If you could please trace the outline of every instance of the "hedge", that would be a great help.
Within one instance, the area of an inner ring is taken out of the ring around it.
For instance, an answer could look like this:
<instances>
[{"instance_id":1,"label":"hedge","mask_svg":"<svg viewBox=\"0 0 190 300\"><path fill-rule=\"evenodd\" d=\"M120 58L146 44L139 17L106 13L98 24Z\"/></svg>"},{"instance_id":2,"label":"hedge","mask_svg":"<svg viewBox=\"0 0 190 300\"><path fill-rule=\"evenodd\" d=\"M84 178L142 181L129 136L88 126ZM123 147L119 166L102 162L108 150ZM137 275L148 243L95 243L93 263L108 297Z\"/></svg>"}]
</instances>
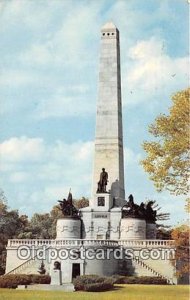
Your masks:
<instances>
[{"instance_id":1,"label":"hedge","mask_svg":"<svg viewBox=\"0 0 190 300\"><path fill-rule=\"evenodd\" d=\"M98 283L87 284L84 288L85 291L92 292L96 292L107 291L113 289L113 281L109 279L106 280L102 282Z\"/></svg>"},{"instance_id":2,"label":"hedge","mask_svg":"<svg viewBox=\"0 0 190 300\"><path fill-rule=\"evenodd\" d=\"M29 275L21 274L8 274L10 275L6 275L0 276L0 288L15 288L19 285L39 284L49 284L51 280L50 276L49 275L45 275L27 274Z\"/></svg>"},{"instance_id":3,"label":"hedge","mask_svg":"<svg viewBox=\"0 0 190 300\"><path fill-rule=\"evenodd\" d=\"M165 285L167 284L167 280L159 277L155 277L141 276L142 277L126 276L114 275L111 277L107 277L95 275L84 275L82 276L78 276L74 279L73 283L76 291L80 290L89 291L93 291L95 292L108 290L112 289L114 284L146 284ZM0 276L0 288L15 288L19 285L40 284L49 284L51 280L50 275L44 275L30 274L26 275L22 274L12 274Z\"/></svg>"},{"instance_id":4,"label":"hedge","mask_svg":"<svg viewBox=\"0 0 190 300\"><path fill-rule=\"evenodd\" d=\"M84 275L80 276L77 276L73 281L74 287L76 291L82 290L87 291L93 291L95 292L109 290L113 288L114 280L113 278L109 277L103 277L96 275Z\"/></svg>"},{"instance_id":5,"label":"hedge","mask_svg":"<svg viewBox=\"0 0 190 300\"><path fill-rule=\"evenodd\" d=\"M133 276L127 276L113 275L112 278L114 279L114 283L117 284L145 284L162 285L166 285L168 284L166 279L164 278L158 277L140 276L139 277Z\"/></svg>"},{"instance_id":6,"label":"hedge","mask_svg":"<svg viewBox=\"0 0 190 300\"><path fill-rule=\"evenodd\" d=\"M113 275L112 278L114 280L114 284L124 284L126 279L126 276L119 275L115 274L117 275Z\"/></svg>"}]
</instances>

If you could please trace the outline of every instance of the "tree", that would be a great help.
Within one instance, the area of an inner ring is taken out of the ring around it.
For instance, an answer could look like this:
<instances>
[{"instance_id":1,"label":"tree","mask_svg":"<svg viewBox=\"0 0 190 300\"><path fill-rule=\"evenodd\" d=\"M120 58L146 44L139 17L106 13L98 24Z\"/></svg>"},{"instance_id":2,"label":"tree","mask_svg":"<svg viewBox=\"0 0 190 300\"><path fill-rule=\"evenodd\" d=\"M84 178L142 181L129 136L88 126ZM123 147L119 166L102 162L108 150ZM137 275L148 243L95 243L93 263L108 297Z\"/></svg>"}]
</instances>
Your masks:
<instances>
[{"instance_id":1,"label":"tree","mask_svg":"<svg viewBox=\"0 0 190 300\"><path fill-rule=\"evenodd\" d=\"M81 199L75 200L73 202L74 206L78 209L79 209L89 206L89 200L87 198L83 197Z\"/></svg>"},{"instance_id":2,"label":"tree","mask_svg":"<svg viewBox=\"0 0 190 300\"><path fill-rule=\"evenodd\" d=\"M185 224L182 225L173 229L171 233L171 237L175 242L176 249L175 254L175 259L177 263L177 277L181 277L186 274L189 274L189 265L190 261L189 254L189 226Z\"/></svg>"},{"instance_id":3,"label":"tree","mask_svg":"<svg viewBox=\"0 0 190 300\"><path fill-rule=\"evenodd\" d=\"M31 238L48 239L52 238L51 234L52 226L52 221L49 213L40 214L36 213L35 212L30 221L27 225L24 230L21 230L18 236L18 238Z\"/></svg>"},{"instance_id":4,"label":"tree","mask_svg":"<svg viewBox=\"0 0 190 300\"><path fill-rule=\"evenodd\" d=\"M160 225L157 229L157 239L164 240L170 240L171 238L171 230L170 226L162 225L161 227Z\"/></svg>"},{"instance_id":5,"label":"tree","mask_svg":"<svg viewBox=\"0 0 190 300\"><path fill-rule=\"evenodd\" d=\"M173 104L169 110L169 115L161 114L156 118L154 123L149 126L149 132L156 138L152 141L146 141L143 143L143 147L146 152L147 156L141 163L145 171L150 174L150 179L153 181L155 186L158 191L165 189L176 195L188 194L188 190L189 160L189 107L189 97L190 89L186 89L175 94L172 98Z\"/></svg>"},{"instance_id":6,"label":"tree","mask_svg":"<svg viewBox=\"0 0 190 300\"><path fill-rule=\"evenodd\" d=\"M0 196L0 275L4 273L5 269L6 253L6 247L8 239L17 238L19 233L25 230L23 229L28 226L28 217L24 215L19 216L19 214L17 210L8 210L5 199L4 195L1 191Z\"/></svg>"}]
</instances>

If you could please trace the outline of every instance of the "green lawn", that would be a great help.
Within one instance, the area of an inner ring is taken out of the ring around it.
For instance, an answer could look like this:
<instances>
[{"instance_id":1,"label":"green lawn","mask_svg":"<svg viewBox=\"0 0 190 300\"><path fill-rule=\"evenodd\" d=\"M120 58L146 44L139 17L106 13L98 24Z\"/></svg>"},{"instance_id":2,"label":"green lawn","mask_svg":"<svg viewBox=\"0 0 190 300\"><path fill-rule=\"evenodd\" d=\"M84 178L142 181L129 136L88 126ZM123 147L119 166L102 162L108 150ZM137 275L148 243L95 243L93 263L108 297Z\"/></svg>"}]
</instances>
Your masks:
<instances>
[{"instance_id":1,"label":"green lawn","mask_svg":"<svg viewBox=\"0 0 190 300\"><path fill-rule=\"evenodd\" d=\"M0 300L62 300L123 300L170 300L174 299L179 300L188 300L189 291L188 286L176 286L142 285L116 285L115 291L104 292L100 293L84 292L74 292L50 291L30 291L7 289L0 289Z\"/></svg>"}]
</instances>

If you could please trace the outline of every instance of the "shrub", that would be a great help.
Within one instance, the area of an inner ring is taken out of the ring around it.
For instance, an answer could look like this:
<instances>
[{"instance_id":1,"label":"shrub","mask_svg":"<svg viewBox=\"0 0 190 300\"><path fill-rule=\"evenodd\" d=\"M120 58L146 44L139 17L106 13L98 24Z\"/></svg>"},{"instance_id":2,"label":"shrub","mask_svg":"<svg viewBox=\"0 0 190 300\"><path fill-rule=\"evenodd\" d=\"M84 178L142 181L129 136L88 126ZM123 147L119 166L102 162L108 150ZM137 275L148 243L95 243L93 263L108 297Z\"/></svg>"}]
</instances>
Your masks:
<instances>
[{"instance_id":1,"label":"shrub","mask_svg":"<svg viewBox=\"0 0 190 300\"><path fill-rule=\"evenodd\" d=\"M41 275L40 275L33 274L28 276L31 276L31 283L40 284L50 284L51 281L51 277L48 275Z\"/></svg>"},{"instance_id":2,"label":"shrub","mask_svg":"<svg viewBox=\"0 0 190 300\"><path fill-rule=\"evenodd\" d=\"M149 284L160 285L165 285L167 284L167 280L163 278L159 277L155 277L143 276L138 277L128 276L129 277L125 277L124 282L121 283L130 284L147 284L151 285Z\"/></svg>"},{"instance_id":3,"label":"shrub","mask_svg":"<svg viewBox=\"0 0 190 300\"><path fill-rule=\"evenodd\" d=\"M113 281L108 279L108 280L103 281L103 282L88 284L84 287L84 290L90 292L98 292L105 291L113 289Z\"/></svg>"},{"instance_id":4,"label":"shrub","mask_svg":"<svg viewBox=\"0 0 190 300\"><path fill-rule=\"evenodd\" d=\"M3 278L1 275L0 280L0 288L16 288L17 286L17 284L13 282L8 278L3 277L5 278Z\"/></svg>"},{"instance_id":5,"label":"shrub","mask_svg":"<svg viewBox=\"0 0 190 300\"><path fill-rule=\"evenodd\" d=\"M10 275L6 275L0 276L0 288L15 288L19 285L27 285L36 283L39 284L49 284L50 282L50 276L46 275L42 275L28 274L29 275L21 274L8 274Z\"/></svg>"},{"instance_id":6,"label":"shrub","mask_svg":"<svg viewBox=\"0 0 190 300\"><path fill-rule=\"evenodd\" d=\"M29 277L29 276L22 274L12 274L8 275L0 276L0 287L9 288L15 288L19 285L26 285L30 284L31 280Z\"/></svg>"},{"instance_id":7,"label":"shrub","mask_svg":"<svg viewBox=\"0 0 190 300\"><path fill-rule=\"evenodd\" d=\"M84 290L84 286L88 284L90 284L102 282L103 278L97 275L81 275L83 276L78 276L74 279L73 283L75 287L75 290Z\"/></svg>"},{"instance_id":8,"label":"shrub","mask_svg":"<svg viewBox=\"0 0 190 300\"><path fill-rule=\"evenodd\" d=\"M113 289L114 279L110 277L103 277L96 275L85 275L81 276L77 276L73 281L74 287L76 291L80 290L91 291L101 291L110 290L112 287Z\"/></svg>"},{"instance_id":9,"label":"shrub","mask_svg":"<svg viewBox=\"0 0 190 300\"><path fill-rule=\"evenodd\" d=\"M114 275L110 278L113 278L114 282L114 284L124 284L126 279L126 276L119 275L115 274L117 275Z\"/></svg>"}]
</instances>

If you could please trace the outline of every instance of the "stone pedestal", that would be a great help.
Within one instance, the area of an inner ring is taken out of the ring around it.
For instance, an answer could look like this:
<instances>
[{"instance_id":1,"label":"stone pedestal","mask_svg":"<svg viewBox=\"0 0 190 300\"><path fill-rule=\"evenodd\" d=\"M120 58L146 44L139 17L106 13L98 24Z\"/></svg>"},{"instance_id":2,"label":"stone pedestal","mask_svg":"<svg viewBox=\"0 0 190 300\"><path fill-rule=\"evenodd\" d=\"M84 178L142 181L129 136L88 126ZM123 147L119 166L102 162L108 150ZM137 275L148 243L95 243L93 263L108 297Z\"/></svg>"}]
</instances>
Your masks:
<instances>
[{"instance_id":1,"label":"stone pedestal","mask_svg":"<svg viewBox=\"0 0 190 300\"><path fill-rule=\"evenodd\" d=\"M55 269L51 270L51 285L60 285L62 284L61 275L61 270L53 270Z\"/></svg>"},{"instance_id":2,"label":"stone pedestal","mask_svg":"<svg viewBox=\"0 0 190 300\"><path fill-rule=\"evenodd\" d=\"M66 218L58 219L57 221L56 234L57 232L56 239L81 239L81 219L72 217L64 217Z\"/></svg>"},{"instance_id":3,"label":"stone pedestal","mask_svg":"<svg viewBox=\"0 0 190 300\"><path fill-rule=\"evenodd\" d=\"M113 206L113 198L110 193L96 193L94 196L93 210L96 211L109 211Z\"/></svg>"},{"instance_id":4,"label":"stone pedestal","mask_svg":"<svg viewBox=\"0 0 190 300\"><path fill-rule=\"evenodd\" d=\"M154 223L147 223L146 226L146 238L149 239L156 239L156 224Z\"/></svg>"},{"instance_id":5,"label":"stone pedestal","mask_svg":"<svg viewBox=\"0 0 190 300\"><path fill-rule=\"evenodd\" d=\"M126 239L137 240L146 239L146 221L144 220L139 219L135 218L123 218L122 220L121 218L120 235L120 239Z\"/></svg>"}]
</instances>

